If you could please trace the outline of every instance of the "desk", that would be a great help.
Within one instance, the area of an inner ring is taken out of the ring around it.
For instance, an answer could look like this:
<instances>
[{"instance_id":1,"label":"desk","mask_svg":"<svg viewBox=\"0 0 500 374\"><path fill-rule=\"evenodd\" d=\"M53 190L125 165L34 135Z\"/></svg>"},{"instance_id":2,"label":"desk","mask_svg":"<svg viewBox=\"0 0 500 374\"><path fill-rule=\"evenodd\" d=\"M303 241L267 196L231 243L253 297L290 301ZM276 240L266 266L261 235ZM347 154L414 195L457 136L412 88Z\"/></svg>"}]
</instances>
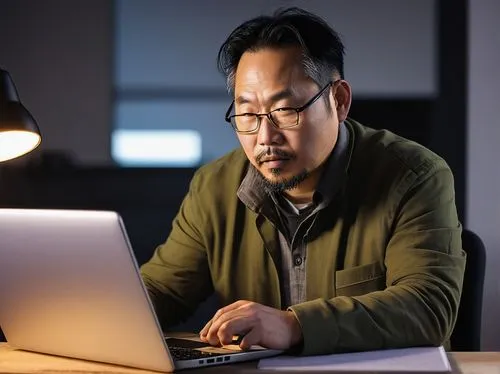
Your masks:
<instances>
[{"instance_id":1,"label":"desk","mask_svg":"<svg viewBox=\"0 0 500 374\"><path fill-rule=\"evenodd\" d=\"M13 349L6 343L0 343L0 374L49 374L53 373L62 374L66 373L77 374L89 373L96 374L146 374L159 373L149 371L87 361L52 356ZM455 374L500 374L500 352L456 352L448 354ZM256 369L256 362L249 362L245 363L210 367L194 370L187 370L180 372L185 374L198 373L210 374L217 373L265 374L267 372ZM280 372L273 371L272 374L279 374Z\"/></svg>"}]
</instances>

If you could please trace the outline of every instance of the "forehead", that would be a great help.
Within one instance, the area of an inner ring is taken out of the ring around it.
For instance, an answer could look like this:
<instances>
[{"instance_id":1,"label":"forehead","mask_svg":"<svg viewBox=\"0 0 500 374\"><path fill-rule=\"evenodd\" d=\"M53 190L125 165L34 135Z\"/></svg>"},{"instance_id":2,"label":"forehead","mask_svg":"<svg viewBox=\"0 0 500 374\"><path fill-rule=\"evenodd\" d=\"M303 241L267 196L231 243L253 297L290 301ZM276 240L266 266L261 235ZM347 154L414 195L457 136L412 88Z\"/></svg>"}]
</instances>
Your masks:
<instances>
[{"instance_id":1,"label":"forehead","mask_svg":"<svg viewBox=\"0 0 500 374\"><path fill-rule=\"evenodd\" d=\"M289 85L292 81L296 83L309 80L303 69L301 49L294 47L277 49L271 48L265 48L255 51L245 52L242 56L237 67L235 77L235 91L248 90L253 90L258 87L263 87L275 85Z\"/></svg>"}]
</instances>

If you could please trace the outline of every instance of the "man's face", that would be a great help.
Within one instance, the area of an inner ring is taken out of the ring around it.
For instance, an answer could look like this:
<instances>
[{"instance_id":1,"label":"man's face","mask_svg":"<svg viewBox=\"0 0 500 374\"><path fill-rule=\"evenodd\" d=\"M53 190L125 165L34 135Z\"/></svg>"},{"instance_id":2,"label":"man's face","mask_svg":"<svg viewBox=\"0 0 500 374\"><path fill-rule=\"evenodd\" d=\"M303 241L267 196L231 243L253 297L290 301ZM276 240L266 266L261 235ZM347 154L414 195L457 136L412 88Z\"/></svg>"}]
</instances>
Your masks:
<instances>
[{"instance_id":1,"label":"man's face","mask_svg":"<svg viewBox=\"0 0 500 374\"><path fill-rule=\"evenodd\" d=\"M317 181L321 166L331 152L337 140L339 123L333 94L331 86L316 102L300 113L298 127L286 129L278 129L263 115L259 131L251 134L238 134L239 140L249 160L268 182L284 186L295 187L294 180L302 185L312 180ZM235 114L250 113L265 113L283 107L301 107L322 89L310 78L306 76L302 64L301 52L298 48L276 49L267 48L254 52L247 52L243 54L237 67L235 78ZM324 100L326 95L332 107L328 108Z\"/></svg>"}]
</instances>

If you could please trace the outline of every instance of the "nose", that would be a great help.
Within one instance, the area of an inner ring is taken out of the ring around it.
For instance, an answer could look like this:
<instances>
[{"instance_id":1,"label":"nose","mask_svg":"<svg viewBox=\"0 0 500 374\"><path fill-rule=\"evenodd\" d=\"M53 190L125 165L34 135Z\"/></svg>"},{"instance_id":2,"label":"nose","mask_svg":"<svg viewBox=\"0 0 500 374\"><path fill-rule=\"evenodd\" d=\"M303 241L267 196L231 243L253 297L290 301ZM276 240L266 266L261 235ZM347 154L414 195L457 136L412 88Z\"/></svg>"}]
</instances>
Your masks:
<instances>
[{"instance_id":1,"label":"nose","mask_svg":"<svg viewBox=\"0 0 500 374\"><path fill-rule=\"evenodd\" d=\"M280 129L275 126L267 116L260 116L261 123L258 132L258 136L257 140L259 145L265 146L274 145L279 145L283 143L283 135Z\"/></svg>"}]
</instances>

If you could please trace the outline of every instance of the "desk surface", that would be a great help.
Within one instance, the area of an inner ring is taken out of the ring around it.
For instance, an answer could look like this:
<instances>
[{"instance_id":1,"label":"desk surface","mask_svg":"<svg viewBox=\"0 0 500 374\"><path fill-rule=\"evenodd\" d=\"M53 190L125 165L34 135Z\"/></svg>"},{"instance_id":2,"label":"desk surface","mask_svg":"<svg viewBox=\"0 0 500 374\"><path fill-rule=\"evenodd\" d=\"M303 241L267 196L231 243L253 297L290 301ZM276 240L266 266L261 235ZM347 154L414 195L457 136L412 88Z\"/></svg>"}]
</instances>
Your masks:
<instances>
[{"instance_id":1,"label":"desk surface","mask_svg":"<svg viewBox=\"0 0 500 374\"><path fill-rule=\"evenodd\" d=\"M59 357L29 352L13 349L6 343L0 343L0 373L47 374L54 373L61 374L65 373L78 374L88 373L97 374L145 374L158 373L154 372L112 365ZM500 374L500 352L453 352L448 354L455 373L466 374ZM228 373L263 374L267 372L256 369L256 362L249 362L245 363L210 367L194 370L187 370L180 372L185 374L196 373Z\"/></svg>"}]
</instances>

